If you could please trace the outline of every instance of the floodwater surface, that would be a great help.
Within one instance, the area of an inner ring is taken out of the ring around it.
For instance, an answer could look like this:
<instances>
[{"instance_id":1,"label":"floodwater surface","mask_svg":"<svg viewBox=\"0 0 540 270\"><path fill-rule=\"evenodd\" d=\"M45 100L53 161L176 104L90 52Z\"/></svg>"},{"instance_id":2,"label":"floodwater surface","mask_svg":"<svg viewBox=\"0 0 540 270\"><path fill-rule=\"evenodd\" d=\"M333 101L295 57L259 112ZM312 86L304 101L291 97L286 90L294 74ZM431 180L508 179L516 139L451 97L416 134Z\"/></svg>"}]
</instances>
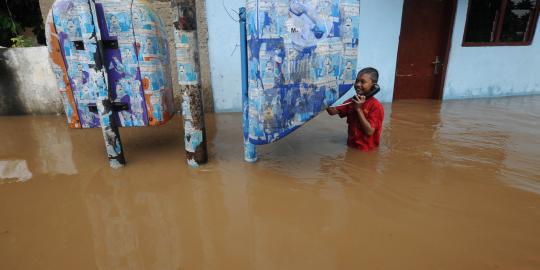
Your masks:
<instances>
[{"instance_id":1,"label":"floodwater surface","mask_svg":"<svg viewBox=\"0 0 540 270\"><path fill-rule=\"evenodd\" d=\"M368 153L347 148L345 120L322 114L282 141L258 148L259 162L252 164L243 162L241 114L208 114L206 119L210 163L197 169L186 167L183 148L183 135L179 117L161 128L120 129L128 165L117 171L109 168L100 130L68 130L63 116L33 117L0 117L0 269L183 269L311 269L540 269L540 96L462 101L400 101L385 105L386 115L380 150Z\"/></svg>"}]
</instances>

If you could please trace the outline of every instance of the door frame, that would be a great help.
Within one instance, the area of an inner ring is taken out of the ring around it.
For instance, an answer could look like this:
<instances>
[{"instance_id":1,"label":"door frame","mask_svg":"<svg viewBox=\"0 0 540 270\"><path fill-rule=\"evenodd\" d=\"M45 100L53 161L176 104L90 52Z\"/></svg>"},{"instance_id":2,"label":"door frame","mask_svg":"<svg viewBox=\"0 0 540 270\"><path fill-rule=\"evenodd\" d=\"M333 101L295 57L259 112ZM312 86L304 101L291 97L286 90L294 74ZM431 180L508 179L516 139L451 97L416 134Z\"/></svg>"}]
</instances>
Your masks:
<instances>
[{"instance_id":1,"label":"door frame","mask_svg":"<svg viewBox=\"0 0 540 270\"><path fill-rule=\"evenodd\" d=\"M442 65L441 72L440 84L433 89L433 96L435 100L442 100L446 78L447 70L452 43L452 37L454 32L455 22L455 16L456 18L458 0L450 0L450 17L448 33L446 45L446 49L444 53L445 64ZM405 9L406 0L403 1L401 24L400 29L400 37L398 43L398 53L396 59L396 66L394 78L394 83L393 96L392 100L395 100L395 96L397 75L397 71L399 60L399 50L401 42L402 32L404 28L404 18L403 13Z\"/></svg>"}]
</instances>

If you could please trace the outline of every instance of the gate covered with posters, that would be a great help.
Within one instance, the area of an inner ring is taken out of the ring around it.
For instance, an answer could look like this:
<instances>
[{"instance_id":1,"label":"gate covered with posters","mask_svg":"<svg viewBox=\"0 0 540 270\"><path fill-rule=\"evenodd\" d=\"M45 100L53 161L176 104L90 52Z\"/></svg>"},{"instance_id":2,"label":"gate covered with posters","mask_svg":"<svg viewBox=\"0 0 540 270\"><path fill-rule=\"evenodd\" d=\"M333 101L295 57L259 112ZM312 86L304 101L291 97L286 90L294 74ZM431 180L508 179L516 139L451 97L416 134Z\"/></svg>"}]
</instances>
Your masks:
<instances>
[{"instance_id":1,"label":"gate covered with posters","mask_svg":"<svg viewBox=\"0 0 540 270\"><path fill-rule=\"evenodd\" d=\"M170 74L169 55L166 30L161 20L144 0L57 0L53 5L47 20L46 27L51 66L56 76L58 86L63 99L69 127L74 128L102 128L111 166L118 167L125 163L117 127L157 126L166 122L175 114Z\"/></svg>"},{"instance_id":2,"label":"gate covered with posters","mask_svg":"<svg viewBox=\"0 0 540 270\"><path fill-rule=\"evenodd\" d=\"M248 0L245 9L240 11L241 31L244 33L240 44L247 46L244 52L244 126L245 160L250 161L256 160L255 145L267 144L282 138L314 117L322 110L336 101L352 87L355 81L358 46L359 0Z\"/></svg>"}]
</instances>

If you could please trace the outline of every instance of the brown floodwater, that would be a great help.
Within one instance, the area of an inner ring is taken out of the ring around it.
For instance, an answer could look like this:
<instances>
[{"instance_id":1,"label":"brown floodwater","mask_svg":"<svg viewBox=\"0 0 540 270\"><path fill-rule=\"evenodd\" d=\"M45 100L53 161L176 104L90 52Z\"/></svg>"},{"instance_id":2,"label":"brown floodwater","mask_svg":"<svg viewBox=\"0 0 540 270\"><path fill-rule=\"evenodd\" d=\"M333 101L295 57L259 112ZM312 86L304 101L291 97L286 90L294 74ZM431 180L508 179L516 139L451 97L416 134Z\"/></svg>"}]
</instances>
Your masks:
<instances>
[{"instance_id":1,"label":"brown floodwater","mask_svg":"<svg viewBox=\"0 0 540 270\"><path fill-rule=\"evenodd\" d=\"M110 169L106 159L100 130L68 130L63 116L31 117L0 117L0 269L276 269L540 269L540 96L459 101L400 101L385 105L386 115L380 149L369 154L346 148L346 125L344 120L322 114L282 141L258 148L259 162L252 164L243 162L240 114L208 114L206 119L210 162L199 169L186 167L179 117L163 127L121 130L128 166L119 170Z\"/></svg>"}]
</instances>

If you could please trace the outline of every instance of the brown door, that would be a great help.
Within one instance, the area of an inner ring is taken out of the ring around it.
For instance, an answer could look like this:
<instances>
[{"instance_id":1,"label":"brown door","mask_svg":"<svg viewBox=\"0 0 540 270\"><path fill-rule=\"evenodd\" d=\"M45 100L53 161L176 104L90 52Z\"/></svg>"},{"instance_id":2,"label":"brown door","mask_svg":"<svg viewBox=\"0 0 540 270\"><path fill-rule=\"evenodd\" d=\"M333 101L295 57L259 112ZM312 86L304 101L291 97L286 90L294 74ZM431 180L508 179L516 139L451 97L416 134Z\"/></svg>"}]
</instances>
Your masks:
<instances>
[{"instance_id":1,"label":"brown door","mask_svg":"<svg viewBox=\"0 0 540 270\"><path fill-rule=\"evenodd\" d=\"M455 11L455 0L405 0L404 5L401 30L398 53L394 95L394 99L441 99L442 91L449 49Z\"/></svg>"}]
</instances>

